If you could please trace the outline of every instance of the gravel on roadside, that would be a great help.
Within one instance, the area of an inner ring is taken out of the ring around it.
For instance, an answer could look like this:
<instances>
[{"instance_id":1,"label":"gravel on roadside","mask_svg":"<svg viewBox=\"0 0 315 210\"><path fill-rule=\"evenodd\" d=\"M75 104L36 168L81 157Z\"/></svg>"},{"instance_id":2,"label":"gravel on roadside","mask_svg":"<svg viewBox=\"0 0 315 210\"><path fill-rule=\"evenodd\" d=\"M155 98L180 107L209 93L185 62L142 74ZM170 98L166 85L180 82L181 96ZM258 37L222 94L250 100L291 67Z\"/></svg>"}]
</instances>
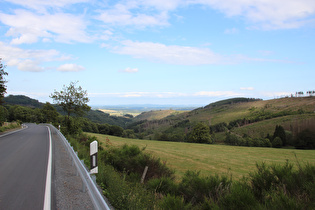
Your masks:
<instances>
[{"instance_id":1,"label":"gravel on roadside","mask_svg":"<svg viewBox=\"0 0 315 210\"><path fill-rule=\"evenodd\" d=\"M66 149L64 144L56 132L52 132L53 158L53 181L52 185L53 193L53 205L52 209L63 210L71 210L73 209L78 210L83 209L85 210L94 209L93 204L87 191L87 189L83 192L81 176L77 175L76 169L74 165L72 165L72 161Z\"/></svg>"}]
</instances>

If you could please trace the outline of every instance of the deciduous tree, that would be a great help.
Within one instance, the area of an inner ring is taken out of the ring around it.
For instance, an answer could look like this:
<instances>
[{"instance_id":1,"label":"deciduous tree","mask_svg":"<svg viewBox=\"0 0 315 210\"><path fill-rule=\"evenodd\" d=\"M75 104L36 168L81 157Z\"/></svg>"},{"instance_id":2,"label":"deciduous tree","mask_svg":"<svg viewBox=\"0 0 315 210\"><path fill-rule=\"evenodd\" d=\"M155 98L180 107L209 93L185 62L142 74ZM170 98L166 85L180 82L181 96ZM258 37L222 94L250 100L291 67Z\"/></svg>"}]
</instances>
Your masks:
<instances>
[{"instance_id":1,"label":"deciduous tree","mask_svg":"<svg viewBox=\"0 0 315 210\"><path fill-rule=\"evenodd\" d=\"M200 143L212 143L210 134L210 130L208 126L203 123L198 123L193 129L193 130L190 135L189 139L193 142Z\"/></svg>"},{"instance_id":2,"label":"deciduous tree","mask_svg":"<svg viewBox=\"0 0 315 210\"><path fill-rule=\"evenodd\" d=\"M6 92L6 87L5 83L7 82L4 77L9 74L6 71L5 73L5 68L6 66L2 64L2 58L0 58L0 106L3 102L4 95Z\"/></svg>"},{"instance_id":3,"label":"deciduous tree","mask_svg":"<svg viewBox=\"0 0 315 210\"><path fill-rule=\"evenodd\" d=\"M56 91L52 94L50 96L54 101L56 103L66 112L66 122L68 130L70 130L71 125L70 120L70 116L71 114L75 114L79 116L82 116L85 112L89 111L91 107L86 104L89 102L89 98L87 96L87 91L83 90L81 86L77 87L77 82L71 82L68 87L64 85L62 90L60 91Z\"/></svg>"}]
</instances>

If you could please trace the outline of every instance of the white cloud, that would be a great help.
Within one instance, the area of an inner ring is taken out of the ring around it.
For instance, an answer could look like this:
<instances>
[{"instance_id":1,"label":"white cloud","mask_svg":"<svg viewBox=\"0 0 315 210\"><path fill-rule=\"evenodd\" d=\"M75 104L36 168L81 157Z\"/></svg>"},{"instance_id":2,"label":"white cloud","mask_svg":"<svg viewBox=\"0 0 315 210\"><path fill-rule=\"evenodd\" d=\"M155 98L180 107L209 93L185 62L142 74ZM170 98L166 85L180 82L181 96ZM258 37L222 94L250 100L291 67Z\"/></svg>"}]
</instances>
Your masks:
<instances>
[{"instance_id":1,"label":"white cloud","mask_svg":"<svg viewBox=\"0 0 315 210\"><path fill-rule=\"evenodd\" d=\"M87 43L92 41L90 37L85 32L87 24L82 17L74 15L62 13L50 14L36 14L29 11L19 9L14 11L14 14L8 14L0 13L0 21L11 28L6 32L6 36L14 37L11 43L14 44L21 44L26 43L28 44L37 42L40 38L47 39L52 39L57 42L61 42L68 43L73 41Z\"/></svg>"},{"instance_id":2,"label":"white cloud","mask_svg":"<svg viewBox=\"0 0 315 210\"><path fill-rule=\"evenodd\" d=\"M120 71L120 72L129 73L136 73L140 70L137 68L132 68L128 67L125 69Z\"/></svg>"},{"instance_id":3,"label":"white cloud","mask_svg":"<svg viewBox=\"0 0 315 210\"><path fill-rule=\"evenodd\" d=\"M4 0L6 1L29 8L36 10L39 12L46 12L46 9L49 8L61 8L67 6L65 5L69 5L79 3L88 2L88 0L55 0L51 1L35 0Z\"/></svg>"},{"instance_id":4,"label":"white cloud","mask_svg":"<svg viewBox=\"0 0 315 210\"><path fill-rule=\"evenodd\" d=\"M121 25L127 26L130 25L139 27L156 26L163 26L168 25L168 16L166 12L159 12L156 14L152 14L151 10L147 15L144 10L138 11L133 13L131 10L136 9L137 5L131 4L116 4L113 8L106 10L99 11L100 15L96 18L107 24L114 25L114 26Z\"/></svg>"},{"instance_id":5,"label":"white cloud","mask_svg":"<svg viewBox=\"0 0 315 210\"><path fill-rule=\"evenodd\" d=\"M142 0L134 1L120 1L111 8L107 10L103 10L99 18L106 23L122 25L140 25L144 26L155 25L167 25L169 18L167 14L180 7L186 7L198 5L211 7L213 9L221 11L224 14L229 17L233 17L238 16L243 18L250 24L250 28L269 30L274 29L283 29L298 28L311 22L315 23L315 1L311 0L243 0L239 1L235 0L174 0ZM234 29L227 29L225 33L237 33L238 31Z\"/></svg>"},{"instance_id":6,"label":"white cloud","mask_svg":"<svg viewBox=\"0 0 315 210\"><path fill-rule=\"evenodd\" d=\"M59 51L53 50L27 50L16 47L11 46L6 44L2 42L0 42L0 56L8 66L16 66L19 70L24 71L32 71L36 72L45 70L45 68L41 67L41 63L45 62L58 61L62 61L70 59L70 57L68 56L61 55Z\"/></svg>"},{"instance_id":7,"label":"white cloud","mask_svg":"<svg viewBox=\"0 0 315 210\"><path fill-rule=\"evenodd\" d=\"M265 29L269 30L272 29L282 29L297 28L302 26L306 24L310 21L315 22L314 14L315 16L315 1L311 0L244 0L240 1L230 0L195 0L190 3L197 4L207 5L220 11L230 17L237 16L243 17L250 23L252 28Z\"/></svg>"},{"instance_id":8,"label":"white cloud","mask_svg":"<svg viewBox=\"0 0 315 210\"><path fill-rule=\"evenodd\" d=\"M76 64L72 64L68 63L70 64L64 64L58 67L57 70L57 71L66 72L76 72L85 70L86 69L82 66Z\"/></svg>"},{"instance_id":9,"label":"white cloud","mask_svg":"<svg viewBox=\"0 0 315 210\"><path fill-rule=\"evenodd\" d=\"M40 66L39 67L39 62L37 61L27 59L27 60L20 61L17 66L19 70L23 71L36 72L40 72L44 70L44 68Z\"/></svg>"},{"instance_id":10,"label":"white cloud","mask_svg":"<svg viewBox=\"0 0 315 210\"><path fill-rule=\"evenodd\" d=\"M167 11L176 9L179 6L185 3L185 1L181 0L139 0L141 1L136 1L138 2L144 6L153 8L152 7L158 10Z\"/></svg>"},{"instance_id":11,"label":"white cloud","mask_svg":"<svg viewBox=\"0 0 315 210\"><path fill-rule=\"evenodd\" d=\"M193 65L212 64L221 63L221 57L213 52L207 48L201 48L182 46L173 45L169 46L163 44L150 42L135 42L128 40L122 42L122 46L115 47L112 51L119 54L130 55L136 58L142 58L151 60L156 62L160 62L172 64L187 65Z\"/></svg>"}]
</instances>

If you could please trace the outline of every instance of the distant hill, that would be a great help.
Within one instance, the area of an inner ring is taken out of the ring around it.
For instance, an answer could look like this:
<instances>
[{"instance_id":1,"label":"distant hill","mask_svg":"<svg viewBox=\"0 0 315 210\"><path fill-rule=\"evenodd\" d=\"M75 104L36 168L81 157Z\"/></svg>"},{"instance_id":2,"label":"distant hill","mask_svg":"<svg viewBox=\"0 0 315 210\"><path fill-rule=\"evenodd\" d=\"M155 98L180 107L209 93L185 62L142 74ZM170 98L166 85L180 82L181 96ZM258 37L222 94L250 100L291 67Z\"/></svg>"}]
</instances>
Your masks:
<instances>
[{"instance_id":1,"label":"distant hill","mask_svg":"<svg viewBox=\"0 0 315 210\"><path fill-rule=\"evenodd\" d=\"M262 99L250 98L238 97L240 98L234 98L218 101L210 104L204 107L205 108L209 108L219 106L232 104L248 102L261 101L262 101Z\"/></svg>"},{"instance_id":2,"label":"distant hill","mask_svg":"<svg viewBox=\"0 0 315 210\"><path fill-rule=\"evenodd\" d=\"M104 124L102 123L107 123L111 125L117 125L123 127L124 127L126 123L130 121L130 119L122 117L110 116L110 115L97 110L89 110L84 117L91 120L92 122L99 123ZM10 95L4 98L5 105L15 105L24 106L32 108L39 108L43 107L44 103L42 103L35 99L22 95ZM53 105L59 113L63 115L65 114L61 107L58 106L53 104Z\"/></svg>"},{"instance_id":3,"label":"distant hill","mask_svg":"<svg viewBox=\"0 0 315 210\"><path fill-rule=\"evenodd\" d=\"M10 95L4 98L4 102L9 105L18 105L25 106L33 108L41 108L43 105L44 104L35 99L33 99L29 97L22 95Z\"/></svg>"},{"instance_id":4,"label":"distant hill","mask_svg":"<svg viewBox=\"0 0 315 210\"><path fill-rule=\"evenodd\" d=\"M183 135L193 128L193 126L199 122L203 122L210 126L214 126L224 122L227 127L232 128L241 135L245 134L254 136L261 135L265 135L273 132L276 125L280 123L290 128L290 125L284 123L285 120L290 121L291 125L306 124L308 123L303 121L304 118L312 124L315 119L315 97L298 97L284 98L269 100L238 98L234 98L213 103L210 104L204 107L201 107L191 111L165 117L161 119L145 120L129 126L142 132L147 139L158 133L173 135ZM240 130L245 126L262 124L264 122L268 125L263 133L261 129L252 130L254 129ZM256 131L261 133L255 133Z\"/></svg>"},{"instance_id":5,"label":"distant hill","mask_svg":"<svg viewBox=\"0 0 315 210\"><path fill-rule=\"evenodd\" d=\"M139 115L134 118L134 121L149 120L159 120L169 116L172 116L177 115L188 111L169 110L151 110L153 111L143 112Z\"/></svg>"}]
</instances>

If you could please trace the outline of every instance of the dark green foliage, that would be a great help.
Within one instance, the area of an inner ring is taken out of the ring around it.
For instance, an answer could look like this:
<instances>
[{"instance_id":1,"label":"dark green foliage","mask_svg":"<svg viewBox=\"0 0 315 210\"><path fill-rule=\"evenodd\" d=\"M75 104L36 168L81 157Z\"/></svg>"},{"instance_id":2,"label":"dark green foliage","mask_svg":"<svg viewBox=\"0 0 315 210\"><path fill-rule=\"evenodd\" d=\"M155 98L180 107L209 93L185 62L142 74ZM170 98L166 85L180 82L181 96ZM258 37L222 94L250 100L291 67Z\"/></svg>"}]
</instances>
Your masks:
<instances>
[{"instance_id":1,"label":"dark green foliage","mask_svg":"<svg viewBox=\"0 0 315 210\"><path fill-rule=\"evenodd\" d=\"M167 177L174 177L174 172L167 167L165 163L161 163L160 159L156 158L149 154L143 152L145 148L141 149L135 145L127 146L129 145L123 145L122 147L118 148L111 147L106 150L103 154L103 158L106 163L111 165L117 170L121 172L125 172L128 174L135 173L141 176L146 165L149 168L146 177L146 181L152 178Z\"/></svg>"},{"instance_id":2,"label":"dark green foliage","mask_svg":"<svg viewBox=\"0 0 315 210\"><path fill-rule=\"evenodd\" d=\"M210 133L223 132L225 132L227 129L227 125L228 127L227 123L223 122L221 123L220 123L213 125L210 126Z\"/></svg>"},{"instance_id":3,"label":"dark green foliage","mask_svg":"<svg viewBox=\"0 0 315 210\"><path fill-rule=\"evenodd\" d=\"M186 204L184 199L181 197L168 194L160 201L159 206L160 208L164 210L189 210L193 207L191 203Z\"/></svg>"},{"instance_id":4,"label":"dark green foliage","mask_svg":"<svg viewBox=\"0 0 315 210\"><path fill-rule=\"evenodd\" d=\"M210 130L208 126L203 123L198 123L193 129L193 130L189 135L188 140L189 138L189 142L200 143L213 143L212 138L211 140Z\"/></svg>"},{"instance_id":5,"label":"dark green foliage","mask_svg":"<svg viewBox=\"0 0 315 210\"><path fill-rule=\"evenodd\" d=\"M102 161L99 165L99 173L97 176L97 182L101 185L103 190L103 194L108 198L112 206L116 209L154 209L156 204L156 200L153 193L146 190L143 184L137 183L137 184L126 181L123 176L119 173L110 165L105 165Z\"/></svg>"},{"instance_id":6,"label":"dark green foliage","mask_svg":"<svg viewBox=\"0 0 315 210\"><path fill-rule=\"evenodd\" d=\"M110 116L110 115L98 110L89 110L84 117L90 120L91 124L94 123L117 125L121 127L124 127L126 123L127 123L132 120L124 117L122 117ZM26 96L20 95L10 95L4 98L5 105L6 107L10 107L16 105L17 105L30 108L40 108L42 109L45 104L38 101L39 100L32 99ZM60 106L52 104L52 105L56 110L59 114L63 115L67 114L64 112ZM88 129L84 130L83 126L83 130L89 132L93 132L98 133L96 128L92 130ZM45 118L43 122L46 122ZM95 128L95 125L90 125L94 126Z\"/></svg>"},{"instance_id":7,"label":"dark green foliage","mask_svg":"<svg viewBox=\"0 0 315 210\"><path fill-rule=\"evenodd\" d=\"M200 172L187 171L183 177L179 185L179 192L184 198L188 202L192 203L193 205L197 204L201 204L206 198L214 201L218 201L221 196L228 192L232 180L225 176L218 177L220 176L216 175L217 176L201 177Z\"/></svg>"},{"instance_id":8,"label":"dark green foliage","mask_svg":"<svg viewBox=\"0 0 315 210\"><path fill-rule=\"evenodd\" d=\"M246 183L240 182L235 182L231 185L230 190L230 192L220 198L219 202L220 206L224 209L255 209L259 204L259 203L256 199L250 187Z\"/></svg>"},{"instance_id":9,"label":"dark green foliage","mask_svg":"<svg viewBox=\"0 0 315 210\"><path fill-rule=\"evenodd\" d=\"M258 147L271 147L272 145L269 139L267 138L263 139L261 138L257 138L253 139L247 136L248 137L241 137L237 135L230 133L226 133L226 137L224 143L229 145L238 146Z\"/></svg>"},{"instance_id":10,"label":"dark green foliage","mask_svg":"<svg viewBox=\"0 0 315 210\"><path fill-rule=\"evenodd\" d=\"M276 126L273 137L275 139L277 137L279 137L280 138L282 142L282 146L286 146L286 135L285 131L283 127L279 125L276 125Z\"/></svg>"},{"instance_id":11,"label":"dark green foliage","mask_svg":"<svg viewBox=\"0 0 315 210\"><path fill-rule=\"evenodd\" d=\"M156 193L160 193L165 195L170 194L174 195L177 194L178 190L178 185L175 183L173 178L169 177L160 177L162 178L157 178L149 180L146 184L147 188L148 189Z\"/></svg>"},{"instance_id":12,"label":"dark green foliage","mask_svg":"<svg viewBox=\"0 0 315 210\"><path fill-rule=\"evenodd\" d=\"M128 138L136 138L134 131L135 130L130 129L126 129L125 131L124 129L123 136L123 137Z\"/></svg>"},{"instance_id":13,"label":"dark green foliage","mask_svg":"<svg viewBox=\"0 0 315 210\"><path fill-rule=\"evenodd\" d=\"M6 66L2 64L2 58L0 58L0 106L3 102L4 94L5 94L7 89L5 83L7 82L4 77L8 75L8 74L9 73L5 72L5 68Z\"/></svg>"},{"instance_id":14,"label":"dark green foliage","mask_svg":"<svg viewBox=\"0 0 315 210\"><path fill-rule=\"evenodd\" d=\"M294 207L299 207L303 206L310 209L314 208L315 194L315 166L313 165L307 164L303 167L298 164L298 170L293 170L293 165L287 162L285 166L275 165L268 166L263 163L259 165L257 163L257 172L250 174L251 186L254 194L256 198L262 203L273 208L272 206L284 207L288 207L290 209L297 209Z\"/></svg>"},{"instance_id":15,"label":"dark green foliage","mask_svg":"<svg viewBox=\"0 0 315 210\"><path fill-rule=\"evenodd\" d=\"M7 105L17 105L29 107L34 108L42 108L44 104L39 102L39 101L23 95L10 95L6 97L5 96L4 100Z\"/></svg>"},{"instance_id":16,"label":"dark green foliage","mask_svg":"<svg viewBox=\"0 0 315 210\"><path fill-rule=\"evenodd\" d=\"M274 140L272 142L272 147L277 148L281 148L283 145L283 143L280 137L278 137L274 138Z\"/></svg>"},{"instance_id":17,"label":"dark green foliage","mask_svg":"<svg viewBox=\"0 0 315 210\"><path fill-rule=\"evenodd\" d=\"M116 125L112 125L111 127L110 125L110 129L108 134L110 135L117 136L122 136L123 134L123 130L124 132L123 128L120 127Z\"/></svg>"},{"instance_id":18,"label":"dark green foliage","mask_svg":"<svg viewBox=\"0 0 315 210\"><path fill-rule=\"evenodd\" d=\"M9 113L7 109L3 106L0 106L0 128L4 122L7 121L8 117L9 117Z\"/></svg>"},{"instance_id":19,"label":"dark green foliage","mask_svg":"<svg viewBox=\"0 0 315 210\"><path fill-rule=\"evenodd\" d=\"M315 132L308 129L305 130L299 133L298 134L295 141L295 147L298 149L315 149Z\"/></svg>"},{"instance_id":20,"label":"dark green foliage","mask_svg":"<svg viewBox=\"0 0 315 210\"><path fill-rule=\"evenodd\" d=\"M121 127L125 127L126 124L132 121L132 119L123 117L111 116L110 115L99 110L91 110L86 113L85 117L91 120L92 122L101 124L105 124L116 125Z\"/></svg>"},{"instance_id":21,"label":"dark green foliage","mask_svg":"<svg viewBox=\"0 0 315 210\"><path fill-rule=\"evenodd\" d=\"M42 107L41 111L43 115L44 121L48 123L52 122L52 123L56 122L59 114L53 106L48 102L46 102L46 104Z\"/></svg>"}]
</instances>

